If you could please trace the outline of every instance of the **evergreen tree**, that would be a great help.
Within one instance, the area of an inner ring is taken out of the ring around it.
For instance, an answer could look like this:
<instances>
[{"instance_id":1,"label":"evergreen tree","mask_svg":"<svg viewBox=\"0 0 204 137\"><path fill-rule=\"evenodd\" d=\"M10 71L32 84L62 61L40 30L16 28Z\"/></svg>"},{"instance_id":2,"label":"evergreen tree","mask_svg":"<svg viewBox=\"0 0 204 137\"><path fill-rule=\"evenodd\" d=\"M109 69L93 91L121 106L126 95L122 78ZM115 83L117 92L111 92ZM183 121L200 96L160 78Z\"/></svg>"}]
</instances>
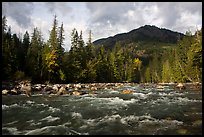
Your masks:
<instances>
[{"instance_id":1,"label":"evergreen tree","mask_svg":"<svg viewBox=\"0 0 204 137\"><path fill-rule=\"evenodd\" d=\"M77 30L75 28L72 30L71 37L71 45L70 54L72 55L73 53L73 57L76 56L76 53L78 49L78 40L79 38Z\"/></svg>"},{"instance_id":2,"label":"evergreen tree","mask_svg":"<svg viewBox=\"0 0 204 137\"><path fill-rule=\"evenodd\" d=\"M39 75L40 76L42 61L42 46L43 44L41 32L37 29L39 28L34 28L34 32L32 33L30 46L29 46L26 58L26 65L27 71L29 76L31 76L34 81L39 81L40 79Z\"/></svg>"},{"instance_id":3,"label":"evergreen tree","mask_svg":"<svg viewBox=\"0 0 204 137\"><path fill-rule=\"evenodd\" d=\"M101 47L100 48L98 58L98 62L96 66L96 76L97 74L96 79L96 81L101 82L109 82L111 77L111 75L109 69L109 65L107 59L107 55L105 54L105 50L103 46Z\"/></svg>"},{"instance_id":4,"label":"evergreen tree","mask_svg":"<svg viewBox=\"0 0 204 137\"><path fill-rule=\"evenodd\" d=\"M187 59L188 57L187 63L187 67L186 72L188 76L189 77L194 81L201 82L202 80L202 30L196 32L193 38L193 42L192 43L190 46L189 50L187 52Z\"/></svg>"},{"instance_id":5,"label":"evergreen tree","mask_svg":"<svg viewBox=\"0 0 204 137\"><path fill-rule=\"evenodd\" d=\"M62 62L62 59L64 55L64 48L63 47L65 38L64 33L63 22L59 28L58 39L58 47L56 49L58 52L58 63L61 67L62 63L61 65Z\"/></svg>"},{"instance_id":6,"label":"evergreen tree","mask_svg":"<svg viewBox=\"0 0 204 137\"><path fill-rule=\"evenodd\" d=\"M58 48L57 48L61 54L62 53L64 52L64 48L63 47L65 38L64 31L63 22L59 28L58 39ZM54 28L53 27L53 29L54 29Z\"/></svg>"},{"instance_id":7,"label":"evergreen tree","mask_svg":"<svg viewBox=\"0 0 204 137\"><path fill-rule=\"evenodd\" d=\"M56 20L57 16L55 15L54 17L53 26L50 33L49 40L48 39L49 43L49 47L52 49L50 50L58 50L59 43L57 35L57 18ZM61 42L60 44L62 44Z\"/></svg>"},{"instance_id":8,"label":"evergreen tree","mask_svg":"<svg viewBox=\"0 0 204 137\"><path fill-rule=\"evenodd\" d=\"M46 59L48 54L50 54L51 50L48 43L43 43L42 52L42 67L40 75L41 79L42 77L42 81L46 82L44 81L49 81L50 79L49 74L50 76L47 66L47 60Z\"/></svg>"},{"instance_id":9,"label":"evergreen tree","mask_svg":"<svg viewBox=\"0 0 204 137\"><path fill-rule=\"evenodd\" d=\"M2 21L2 67L1 67L3 72L5 73L2 74L2 78L5 79L10 77L12 71L11 67L12 63L11 65L12 61L12 56L13 56L11 48L11 42L12 38L11 35L11 31L10 27L6 33L7 27L7 21L6 16L3 16Z\"/></svg>"},{"instance_id":10,"label":"evergreen tree","mask_svg":"<svg viewBox=\"0 0 204 137\"><path fill-rule=\"evenodd\" d=\"M7 21L6 16L3 16L2 21L2 34L5 34L7 29Z\"/></svg>"},{"instance_id":11,"label":"evergreen tree","mask_svg":"<svg viewBox=\"0 0 204 137\"><path fill-rule=\"evenodd\" d=\"M25 64L26 60L27 56L26 58L28 50L28 49L30 45L30 37L28 32L26 31L23 38L23 41L21 49L20 58L20 66L21 70L25 72L26 71L26 67Z\"/></svg>"},{"instance_id":12,"label":"evergreen tree","mask_svg":"<svg viewBox=\"0 0 204 137\"><path fill-rule=\"evenodd\" d=\"M145 75L145 82L149 83L152 82L151 78L152 78L151 74L150 67L147 67L144 75Z\"/></svg>"},{"instance_id":13,"label":"evergreen tree","mask_svg":"<svg viewBox=\"0 0 204 137\"><path fill-rule=\"evenodd\" d=\"M78 40L78 53L79 59L78 59L81 63L82 67L81 65L82 69L85 69L86 65L86 60L85 56L86 52L85 54L84 42L82 34L82 32L81 30Z\"/></svg>"},{"instance_id":14,"label":"evergreen tree","mask_svg":"<svg viewBox=\"0 0 204 137\"><path fill-rule=\"evenodd\" d=\"M50 82L60 82L65 81L65 75L62 68L62 60L64 52L64 50L62 46L63 44L64 36L63 32L64 32L63 26L63 22L59 30L59 34L57 28L57 23L56 14L54 17L53 25L51 30L50 35L48 42L48 44L50 48L51 49L49 53L47 53L46 58L47 63L45 64L50 64L51 68L48 67L49 76L50 78L48 79L52 81ZM50 63L47 61L51 61ZM53 70L55 71L52 71Z\"/></svg>"},{"instance_id":15,"label":"evergreen tree","mask_svg":"<svg viewBox=\"0 0 204 137\"><path fill-rule=\"evenodd\" d=\"M163 83L167 82L171 82L171 72L169 62L167 59L163 64L162 67L162 82L165 82Z\"/></svg>"}]
</instances>

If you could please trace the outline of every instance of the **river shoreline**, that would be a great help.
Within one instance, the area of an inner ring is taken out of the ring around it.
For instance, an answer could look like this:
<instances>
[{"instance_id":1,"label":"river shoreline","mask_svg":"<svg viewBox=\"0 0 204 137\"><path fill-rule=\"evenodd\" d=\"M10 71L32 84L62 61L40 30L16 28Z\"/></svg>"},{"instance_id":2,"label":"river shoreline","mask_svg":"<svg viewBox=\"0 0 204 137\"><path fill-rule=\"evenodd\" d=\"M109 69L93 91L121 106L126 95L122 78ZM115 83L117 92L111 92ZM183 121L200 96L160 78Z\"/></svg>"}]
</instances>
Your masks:
<instances>
[{"instance_id":1,"label":"river shoreline","mask_svg":"<svg viewBox=\"0 0 204 137\"><path fill-rule=\"evenodd\" d=\"M198 90L202 88L202 83L197 82L185 83L81 83L61 84L52 84L48 83L40 84L31 84L30 81L23 81L24 82L22 85L22 81L17 81L15 82L2 82L2 95L14 95L27 94L25 95L30 96L33 94L37 93L37 94L58 95L63 95L67 94L72 95L95 94L95 91L99 90L103 90L112 89L112 90L125 86L139 85L140 87L144 89L148 87L156 88L162 90L166 89L164 88L170 86L171 86L176 90L183 90L187 89L194 90ZM27 84L28 82L30 85L30 90L24 86L23 88L23 84ZM123 92L128 94L132 92L133 91L125 91Z\"/></svg>"}]
</instances>

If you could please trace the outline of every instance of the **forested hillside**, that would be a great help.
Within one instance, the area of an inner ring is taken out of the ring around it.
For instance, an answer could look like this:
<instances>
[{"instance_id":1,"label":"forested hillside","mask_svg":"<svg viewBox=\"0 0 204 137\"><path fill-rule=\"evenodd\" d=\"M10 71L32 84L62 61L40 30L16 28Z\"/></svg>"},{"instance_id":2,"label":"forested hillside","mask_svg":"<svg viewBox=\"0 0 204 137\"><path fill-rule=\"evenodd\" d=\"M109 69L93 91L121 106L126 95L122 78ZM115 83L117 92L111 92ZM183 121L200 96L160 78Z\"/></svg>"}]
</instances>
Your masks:
<instances>
[{"instance_id":1,"label":"forested hillside","mask_svg":"<svg viewBox=\"0 0 204 137\"><path fill-rule=\"evenodd\" d=\"M114 46L117 43L115 42L119 42L123 45L126 45L131 43L144 42L154 42L169 43L173 44L177 43L178 39L179 39L183 38L184 34L176 32L167 29L161 28L157 28L159 27L149 25L145 25L137 29L135 29L127 33L118 34L112 37L105 38L97 40L93 42L96 45L104 45L104 46L109 48Z\"/></svg>"},{"instance_id":2,"label":"forested hillside","mask_svg":"<svg viewBox=\"0 0 204 137\"><path fill-rule=\"evenodd\" d=\"M117 35L112 38L98 40L93 43L92 40L91 32L90 30L88 42L83 40L83 33L73 28L71 35L71 47L70 51L65 51L63 47L65 38L63 24L58 25L57 17L54 18L52 28L50 28L50 35L48 40L44 41L40 28L33 28L32 34L25 32L23 38L18 37L17 34L12 34L12 26L7 26L7 20L5 16L2 19L2 76L3 80L16 80L29 79L36 83L42 83L46 82L57 83L80 83L103 82L185 82L202 82L202 29L197 31L193 36L189 31L186 35L168 30L150 26L145 26L130 32L125 35Z\"/></svg>"}]
</instances>

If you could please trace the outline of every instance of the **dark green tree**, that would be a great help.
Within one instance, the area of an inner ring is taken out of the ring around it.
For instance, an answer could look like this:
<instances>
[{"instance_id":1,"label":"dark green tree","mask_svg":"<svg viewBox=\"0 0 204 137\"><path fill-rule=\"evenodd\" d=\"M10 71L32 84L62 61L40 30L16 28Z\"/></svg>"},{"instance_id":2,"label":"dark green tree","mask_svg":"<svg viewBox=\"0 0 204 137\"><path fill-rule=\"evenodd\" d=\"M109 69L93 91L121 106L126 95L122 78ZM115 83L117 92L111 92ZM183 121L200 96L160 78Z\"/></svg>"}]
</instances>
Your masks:
<instances>
[{"instance_id":1,"label":"dark green tree","mask_svg":"<svg viewBox=\"0 0 204 137\"><path fill-rule=\"evenodd\" d=\"M48 39L49 46L51 49L52 50L57 50L59 45L59 43L57 33L57 18L56 20L57 16L55 14L54 18L53 25L50 33L49 40ZM60 44L62 44L61 42Z\"/></svg>"},{"instance_id":2,"label":"dark green tree","mask_svg":"<svg viewBox=\"0 0 204 137\"><path fill-rule=\"evenodd\" d=\"M30 47L29 45L28 50L26 58L26 71L30 77L31 77L33 81L39 81L42 79L39 77L41 72L42 66L42 50L43 42L41 32L37 29L39 28L34 28L34 30L31 37Z\"/></svg>"}]
</instances>

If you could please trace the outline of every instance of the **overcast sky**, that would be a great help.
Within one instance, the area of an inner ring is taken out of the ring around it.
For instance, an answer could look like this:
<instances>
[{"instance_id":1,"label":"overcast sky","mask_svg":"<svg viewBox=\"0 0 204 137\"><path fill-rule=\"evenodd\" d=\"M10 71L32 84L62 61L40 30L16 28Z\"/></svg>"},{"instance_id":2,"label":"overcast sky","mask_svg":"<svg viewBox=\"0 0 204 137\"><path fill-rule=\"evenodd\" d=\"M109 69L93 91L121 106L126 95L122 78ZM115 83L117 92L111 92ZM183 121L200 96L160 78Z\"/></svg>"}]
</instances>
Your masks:
<instances>
[{"instance_id":1,"label":"overcast sky","mask_svg":"<svg viewBox=\"0 0 204 137\"><path fill-rule=\"evenodd\" d=\"M7 23L11 28L12 33L24 34L27 29L31 37L34 27L38 27L42 32L44 40L47 40L53 23L54 16L56 13L59 27L63 21L65 32L65 49L70 49L70 39L71 29L76 28L80 33L81 29L83 33L83 37L86 43L88 37L88 33L91 29L93 37L93 41L102 38L106 37L113 36L118 33L128 32L144 25L154 25L161 28L166 28L171 30L180 32L184 33L189 30L194 33L196 29L200 29L202 26L202 2L2 2L2 16L7 16Z\"/></svg>"}]
</instances>

